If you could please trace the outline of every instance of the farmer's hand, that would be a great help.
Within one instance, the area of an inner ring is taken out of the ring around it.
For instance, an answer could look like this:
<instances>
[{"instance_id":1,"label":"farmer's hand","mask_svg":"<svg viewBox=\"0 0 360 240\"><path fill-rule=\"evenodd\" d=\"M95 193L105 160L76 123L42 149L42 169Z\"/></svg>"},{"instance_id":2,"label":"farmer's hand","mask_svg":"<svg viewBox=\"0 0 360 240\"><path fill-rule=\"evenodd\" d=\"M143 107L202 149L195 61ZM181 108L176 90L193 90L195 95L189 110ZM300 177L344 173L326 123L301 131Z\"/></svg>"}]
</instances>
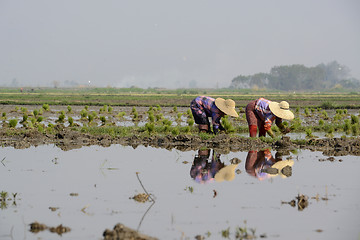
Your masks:
<instances>
[{"instance_id":1,"label":"farmer's hand","mask_svg":"<svg viewBox=\"0 0 360 240\"><path fill-rule=\"evenodd\" d=\"M281 130L282 134L284 134L284 135L290 132L292 130L290 128L286 127L282 129Z\"/></svg>"}]
</instances>

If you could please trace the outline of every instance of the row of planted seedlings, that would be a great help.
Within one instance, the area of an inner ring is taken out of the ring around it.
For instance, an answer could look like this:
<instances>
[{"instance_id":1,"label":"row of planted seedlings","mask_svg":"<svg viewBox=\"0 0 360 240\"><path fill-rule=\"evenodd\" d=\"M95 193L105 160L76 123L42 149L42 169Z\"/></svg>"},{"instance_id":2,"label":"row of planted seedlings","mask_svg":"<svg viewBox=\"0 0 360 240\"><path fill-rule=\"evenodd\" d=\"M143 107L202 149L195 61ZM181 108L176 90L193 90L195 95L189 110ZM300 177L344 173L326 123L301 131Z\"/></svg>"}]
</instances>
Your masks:
<instances>
[{"instance_id":1,"label":"row of planted seedlings","mask_svg":"<svg viewBox=\"0 0 360 240\"><path fill-rule=\"evenodd\" d=\"M139 113L136 107L132 107L131 112L119 111L114 114L113 107L105 105L97 110L90 110L89 106L85 106L78 115L74 114L71 106L67 106L67 110L62 110L57 112L51 111L49 104L43 104L41 108L30 111L26 108L16 106L13 111L22 113L22 119L13 118L6 121L7 117L5 112L2 113L3 127L7 127L14 128L18 126L28 129L37 129L41 132L53 132L54 125L61 125L85 132L99 133L100 134L107 133L115 135L133 132L152 134L172 134L177 135L181 133L197 133L197 129L194 125L194 121L190 108L186 108L186 111L182 112L175 106L167 113L163 112L161 106L149 107L147 111ZM354 114L349 114L346 109L337 109L333 117L330 117L327 111L320 108L305 108L302 113L299 107L294 110L295 117L291 122L284 121L284 124L289 127L294 132L305 132L307 137L314 137L312 132L325 132L327 137L333 137L335 132L343 132L348 135L358 136L360 132L359 117ZM246 118L243 109L239 109L239 118L233 118L226 116L222 118L222 123L227 133L234 134L244 133L248 132ZM52 117L54 121L45 123L44 113L58 114L58 117ZM280 134L280 130L273 124L273 131ZM306 119L311 119L310 124ZM207 134L202 134L205 138Z\"/></svg>"},{"instance_id":2,"label":"row of planted seedlings","mask_svg":"<svg viewBox=\"0 0 360 240\"><path fill-rule=\"evenodd\" d=\"M306 107L302 113L299 107L294 112L295 118L290 122L285 121L284 124L290 128L292 132L305 132L307 138L317 137L312 133L317 132L324 132L326 137L330 138L334 137L334 133L344 133L343 137L347 136L345 135L359 136L360 134L359 114L349 114L347 109L338 109L334 110L333 116L329 117L329 112L320 108L310 108ZM281 132L275 125L271 128L276 132Z\"/></svg>"}]
</instances>

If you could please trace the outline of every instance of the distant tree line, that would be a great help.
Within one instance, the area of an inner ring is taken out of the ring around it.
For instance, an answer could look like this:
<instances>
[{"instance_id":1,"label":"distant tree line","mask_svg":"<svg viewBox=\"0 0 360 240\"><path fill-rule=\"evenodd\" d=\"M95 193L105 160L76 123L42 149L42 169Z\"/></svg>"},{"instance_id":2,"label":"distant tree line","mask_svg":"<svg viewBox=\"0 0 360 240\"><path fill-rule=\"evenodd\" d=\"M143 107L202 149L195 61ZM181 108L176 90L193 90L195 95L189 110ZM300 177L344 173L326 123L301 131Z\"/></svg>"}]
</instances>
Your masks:
<instances>
[{"instance_id":1,"label":"distant tree line","mask_svg":"<svg viewBox=\"0 0 360 240\"><path fill-rule=\"evenodd\" d=\"M283 90L319 90L335 88L360 88L360 80L351 77L349 68L334 61L327 64L320 64L314 67L308 67L298 64L286 66L276 66L271 69L270 73L258 73L253 75L245 76L241 75L234 78L229 87L238 89L247 88L260 89L265 88Z\"/></svg>"}]
</instances>

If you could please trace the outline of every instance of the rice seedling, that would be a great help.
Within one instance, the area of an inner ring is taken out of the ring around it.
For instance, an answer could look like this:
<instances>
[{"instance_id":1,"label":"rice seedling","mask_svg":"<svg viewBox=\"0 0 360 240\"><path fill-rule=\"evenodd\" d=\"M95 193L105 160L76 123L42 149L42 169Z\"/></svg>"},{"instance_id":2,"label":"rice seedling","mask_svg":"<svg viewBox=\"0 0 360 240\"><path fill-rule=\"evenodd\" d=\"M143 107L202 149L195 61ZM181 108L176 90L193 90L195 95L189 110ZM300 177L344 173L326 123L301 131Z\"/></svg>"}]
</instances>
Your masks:
<instances>
[{"instance_id":1,"label":"rice seedling","mask_svg":"<svg viewBox=\"0 0 360 240\"><path fill-rule=\"evenodd\" d=\"M153 111L150 111L148 115L149 122L153 123L155 121L155 117L154 116Z\"/></svg>"},{"instance_id":2,"label":"rice seedling","mask_svg":"<svg viewBox=\"0 0 360 240\"><path fill-rule=\"evenodd\" d=\"M160 121L164 119L164 117L162 113L157 114L155 115L156 121Z\"/></svg>"},{"instance_id":3,"label":"rice seedling","mask_svg":"<svg viewBox=\"0 0 360 240\"><path fill-rule=\"evenodd\" d=\"M67 107L67 112L68 114L72 113L72 108L69 104Z\"/></svg>"},{"instance_id":4,"label":"rice seedling","mask_svg":"<svg viewBox=\"0 0 360 240\"><path fill-rule=\"evenodd\" d=\"M0 193L0 198L2 201L6 201L8 196L8 192L2 191Z\"/></svg>"},{"instance_id":5,"label":"rice seedling","mask_svg":"<svg viewBox=\"0 0 360 240\"><path fill-rule=\"evenodd\" d=\"M324 121L325 120L321 119L319 121L319 126L324 126Z\"/></svg>"},{"instance_id":6,"label":"rice seedling","mask_svg":"<svg viewBox=\"0 0 360 240\"><path fill-rule=\"evenodd\" d=\"M113 107L110 106L109 105L107 110L109 114L110 112L110 115L113 111Z\"/></svg>"},{"instance_id":7,"label":"rice seedling","mask_svg":"<svg viewBox=\"0 0 360 240\"><path fill-rule=\"evenodd\" d=\"M59 117L58 115L58 119L55 121L58 123L64 123L65 117L65 113L62 111L61 110Z\"/></svg>"},{"instance_id":8,"label":"rice seedling","mask_svg":"<svg viewBox=\"0 0 360 240\"><path fill-rule=\"evenodd\" d=\"M295 110L295 114L299 114L300 110L300 107L297 107Z\"/></svg>"},{"instance_id":9,"label":"rice seedling","mask_svg":"<svg viewBox=\"0 0 360 240\"><path fill-rule=\"evenodd\" d=\"M194 125L195 121L192 119L188 119L187 124L188 122L188 126L192 127Z\"/></svg>"},{"instance_id":10,"label":"rice seedling","mask_svg":"<svg viewBox=\"0 0 360 240\"><path fill-rule=\"evenodd\" d=\"M28 119L28 115L26 113L22 115L24 116L23 117L21 123L20 121L21 124L26 123Z\"/></svg>"},{"instance_id":11,"label":"rice seedling","mask_svg":"<svg viewBox=\"0 0 360 240\"><path fill-rule=\"evenodd\" d=\"M91 114L89 114L88 117L88 122L89 124L93 122L94 118L95 117Z\"/></svg>"},{"instance_id":12,"label":"rice seedling","mask_svg":"<svg viewBox=\"0 0 360 240\"><path fill-rule=\"evenodd\" d=\"M172 127L171 133L174 135L179 135L180 131L178 127L174 127L173 129Z\"/></svg>"},{"instance_id":13,"label":"rice seedling","mask_svg":"<svg viewBox=\"0 0 360 240\"><path fill-rule=\"evenodd\" d=\"M154 123L146 123L145 126L145 130L150 134L154 132L155 127Z\"/></svg>"},{"instance_id":14,"label":"rice seedling","mask_svg":"<svg viewBox=\"0 0 360 240\"><path fill-rule=\"evenodd\" d=\"M226 229L221 231L221 234L223 238L225 238L229 239L230 235L230 227Z\"/></svg>"},{"instance_id":15,"label":"rice seedling","mask_svg":"<svg viewBox=\"0 0 360 240\"><path fill-rule=\"evenodd\" d=\"M358 124L359 122L359 117L354 115L351 115L351 124Z\"/></svg>"},{"instance_id":16,"label":"rice seedling","mask_svg":"<svg viewBox=\"0 0 360 240\"><path fill-rule=\"evenodd\" d=\"M313 138L314 136L312 132L312 129L311 128L307 128L305 129L306 137L307 138Z\"/></svg>"},{"instance_id":17,"label":"rice seedling","mask_svg":"<svg viewBox=\"0 0 360 240\"><path fill-rule=\"evenodd\" d=\"M117 118L121 119L122 118L127 114L124 112L120 112L117 114Z\"/></svg>"},{"instance_id":18,"label":"rice seedling","mask_svg":"<svg viewBox=\"0 0 360 240\"><path fill-rule=\"evenodd\" d=\"M341 114L337 113L336 113L333 119L334 122L338 122L343 119L343 116Z\"/></svg>"},{"instance_id":19,"label":"rice seedling","mask_svg":"<svg viewBox=\"0 0 360 240\"><path fill-rule=\"evenodd\" d=\"M298 117L297 117L293 119L291 123L290 129L293 131L295 131L300 130L302 126L301 125L301 119Z\"/></svg>"},{"instance_id":20,"label":"rice seedling","mask_svg":"<svg viewBox=\"0 0 360 240\"><path fill-rule=\"evenodd\" d=\"M74 121L72 117L68 117L68 122L70 127L73 127L74 125Z\"/></svg>"},{"instance_id":21,"label":"rice seedling","mask_svg":"<svg viewBox=\"0 0 360 240\"><path fill-rule=\"evenodd\" d=\"M43 117L41 116L40 115L37 119L37 122L40 123L43 121Z\"/></svg>"},{"instance_id":22,"label":"rice seedling","mask_svg":"<svg viewBox=\"0 0 360 240\"><path fill-rule=\"evenodd\" d=\"M157 111L161 111L163 109L159 106L161 105L157 105L156 109L157 107Z\"/></svg>"},{"instance_id":23,"label":"rice seedling","mask_svg":"<svg viewBox=\"0 0 360 240\"><path fill-rule=\"evenodd\" d=\"M324 120L325 120L329 119L328 114L324 109L321 113L322 113L322 116Z\"/></svg>"},{"instance_id":24,"label":"rice seedling","mask_svg":"<svg viewBox=\"0 0 360 240\"><path fill-rule=\"evenodd\" d=\"M21 112L26 113L27 113L27 108L25 107L21 107Z\"/></svg>"},{"instance_id":25,"label":"rice seedling","mask_svg":"<svg viewBox=\"0 0 360 240\"><path fill-rule=\"evenodd\" d=\"M102 126L104 126L105 125L107 120L105 116L100 116L100 121L102 122Z\"/></svg>"},{"instance_id":26,"label":"rice seedling","mask_svg":"<svg viewBox=\"0 0 360 240\"><path fill-rule=\"evenodd\" d=\"M45 111L50 111L50 109L49 104L43 104L42 107Z\"/></svg>"},{"instance_id":27,"label":"rice seedling","mask_svg":"<svg viewBox=\"0 0 360 240\"><path fill-rule=\"evenodd\" d=\"M173 112L177 113L178 111L177 106L174 106L172 112Z\"/></svg>"},{"instance_id":28,"label":"rice seedling","mask_svg":"<svg viewBox=\"0 0 360 240\"><path fill-rule=\"evenodd\" d=\"M226 117L223 117L221 121L224 128L226 132L227 133L231 133L235 132L235 129L229 120L228 115L224 116Z\"/></svg>"},{"instance_id":29,"label":"rice seedling","mask_svg":"<svg viewBox=\"0 0 360 240\"><path fill-rule=\"evenodd\" d=\"M38 115L38 110L34 109L36 110L33 110L33 116L36 118Z\"/></svg>"},{"instance_id":30,"label":"rice seedling","mask_svg":"<svg viewBox=\"0 0 360 240\"><path fill-rule=\"evenodd\" d=\"M5 120L7 119L6 114L6 112L3 112L2 115L2 119Z\"/></svg>"},{"instance_id":31,"label":"rice seedling","mask_svg":"<svg viewBox=\"0 0 360 240\"><path fill-rule=\"evenodd\" d=\"M352 135L354 136L358 136L359 134L359 125L357 124L355 124L351 126L352 131Z\"/></svg>"},{"instance_id":32,"label":"rice seedling","mask_svg":"<svg viewBox=\"0 0 360 240\"><path fill-rule=\"evenodd\" d=\"M38 132L43 133L44 133L44 127L41 125L39 125L37 126Z\"/></svg>"},{"instance_id":33,"label":"rice seedling","mask_svg":"<svg viewBox=\"0 0 360 240\"><path fill-rule=\"evenodd\" d=\"M170 120L165 118L165 120L164 118L162 122L164 126L171 126L172 125L172 121L170 121Z\"/></svg>"},{"instance_id":34,"label":"rice seedling","mask_svg":"<svg viewBox=\"0 0 360 240\"><path fill-rule=\"evenodd\" d=\"M181 122L182 120L181 121L182 113L178 112L177 115L176 122Z\"/></svg>"},{"instance_id":35,"label":"rice seedling","mask_svg":"<svg viewBox=\"0 0 360 240\"><path fill-rule=\"evenodd\" d=\"M189 126L182 126L184 127L180 127L180 132L186 133L190 133L191 131L191 127Z\"/></svg>"},{"instance_id":36,"label":"rice seedling","mask_svg":"<svg viewBox=\"0 0 360 240\"><path fill-rule=\"evenodd\" d=\"M310 115L309 109L306 107L304 110L304 115L307 117L311 116Z\"/></svg>"},{"instance_id":37,"label":"rice seedling","mask_svg":"<svg viewBox=\"0 0 360 240\"><path fill-rule=\"evenodd\" d=\"M16 119L10 119L9 122L9 127L11 128L15 128L17 126L18 120Z\"/></svg>"},{"instance_id":38,"label":"rice seedling","mask_svg":"<svg viewBox=\"0 0 360 240\"><path fill-rule=\"evenodd\" d=\"M350 134L351 128L351 121L349 119L345 119L344 121L343 130L346 134Z\"/></svg>"},{"instance_id":39,"label":"rice seedling","mask_svg":"<svg viewBox=\"0 0 360 240\"><path fill-rule=\"evenodd\" d=\"M88 114L88 111L86 109L82 109L80 113L81 119L86 119Z\"/></svg>"}]
</instances>

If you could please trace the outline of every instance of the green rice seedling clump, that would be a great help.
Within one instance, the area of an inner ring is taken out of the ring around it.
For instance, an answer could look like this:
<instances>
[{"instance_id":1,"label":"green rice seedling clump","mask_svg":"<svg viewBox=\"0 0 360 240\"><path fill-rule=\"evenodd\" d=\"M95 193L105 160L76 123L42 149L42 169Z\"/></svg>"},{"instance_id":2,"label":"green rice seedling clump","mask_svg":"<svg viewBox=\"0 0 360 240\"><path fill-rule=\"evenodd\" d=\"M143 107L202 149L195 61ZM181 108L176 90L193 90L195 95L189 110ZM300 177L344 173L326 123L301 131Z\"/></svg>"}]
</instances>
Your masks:
<instances>
[{"instance_id":1,"label":"green rice seedling clump","mask_svg":"<svg viewBox=\"0 0 360 240\"><path fill-rule=\"evenodd\" d=\"M351 115L351 124L358 124L359 122L359 117L354 115Z\"/></svg>"},{"instance_id":2,"label":"green rice seedling clump","mask_svg":"<svg viewBox=\"0 0 360 240\"><path fill-rule=\"evenodd\" d=\"M68 117L68 122L70 127L73 127L74 125L74 121L72 117Z\"/></svg>"},{"instance_id":3,"label":"green rice seedling clump","mask_svg":"<svg viewBox=\"0 0 360 240\"><path fill-rule=\"evenodd\" d=\"M81 119L86 119L88 114L88 111L86 109L82 109L80 113Z\"/></svg>"},{"instance_id":4,"label":"green rice seedling clump","mask_svg":"<svg viewBox=\"0 0 360 240\"><path fill-rule=\"evenodd\" d=\"M349 119L345 119L344 121L343 130L346 134L350 134L351 128L351 121Z\"/></svg>"},{"instance_id":5,"label":"green rice seedling clump","mask_svg":"<svg viewBox=\"0 0 360 240\"><path fill-rule=\"evenodd\" d=\"M155 128L155 127L154 123L146 123L145 126L145 130L150 134L154 132Z\"/></svg>"},{"instance_id":6,"label":"green rice seedling clump","mask_svg":"<svg viewBox=\"0 0 360 240\"><path fill-rule=\"evenodd\" d=\"M105 125L106 123L106 117L104 116L100 116L100 120L102 123L102 125Z\"/></svg>"},{"instance_id":7,"label":"green rice seedling clump","mask_svg":"<svg viewBox=\"0 0 360 240\"><path fill-rule=\"evenodd\" d=\"M188 125L188 126L192 127L194 125L195 121L192 119L190 119L187 121Z\"/></svg>"},{"instance_id":8,"label":"green rice seedling clump","mask_svg":"<svg viewBox=\"0 0 360 240\"><path fill-rule=\"evenodd\" d=\"M37 119L37 122L40 123L43 121L43 117L41 116L40 115Z\"/></svg>"},{"instance_id":9,"label":"green rice seedling clump","mask_svg":"<svg viewBox=\"0 0 360 240\"><path fill-rule=\"evenodd\" d=\"M18 120L16 119L10 119L9 122L9 127L11 128L15 128L17 126Z\"/></svg>"},{"instance_id":10,"label":"green rice seedling clump","mask_svg":"<svg viewBox=\"0 0 360 240\"><path fill-rule=\"evenodd\" d=\"M120 120L122 118L127 114L125 112L119 112L117 115L117 116Z\"/></svg>"},{"instance_id":11,"label":"green rice seedling clump","mask_svg":"<svg viewBox=\"0 0 360 240\"><path fill-rule=\"evenodd\" d=\"M42 108L46 111L50 111L50 108L49 104L43 104Z\"/></svg>"}]
</instances>

